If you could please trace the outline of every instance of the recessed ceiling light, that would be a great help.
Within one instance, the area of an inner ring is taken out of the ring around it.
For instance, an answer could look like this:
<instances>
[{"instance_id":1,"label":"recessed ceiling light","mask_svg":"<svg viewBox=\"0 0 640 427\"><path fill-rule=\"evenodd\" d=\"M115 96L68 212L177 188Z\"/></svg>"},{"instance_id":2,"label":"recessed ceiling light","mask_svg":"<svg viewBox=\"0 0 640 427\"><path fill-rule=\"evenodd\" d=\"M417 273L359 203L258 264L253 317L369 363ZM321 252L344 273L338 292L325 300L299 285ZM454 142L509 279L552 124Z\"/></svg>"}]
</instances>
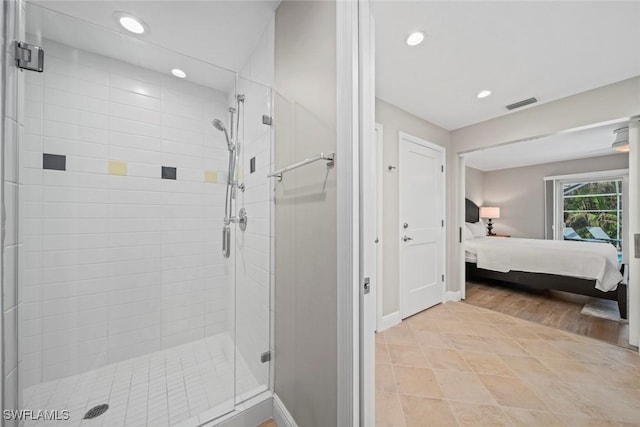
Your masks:
<instances>
[{"instance_id":1,"label":"recessed ceiling light","mask_svg":"<svg viewBox=\"0 0 640 427\"><path fill-rule=\"evenodd\" d=\"M410 46L415 46L421 44L425 37L423 32L415 32L411 34L407 37L406 43Z\"/></svg>"},{"instance_id":2,"label":"recessed ceiling light","mask_svg":"<svg viewBox=\"0 0 640 427\"><path fill-rule=\"evenodd\" d=\"M144 22L138 18L132 15L125 12L117 12L114 14L119 24L128 31L137 34L142 34L147 31L147 27L148 28Z\"/></svg>"},{"instance_id":3,"label":"recessed ceiling light","mask_svg":"<svg viewBox=\"0 0 640 427\"><path fill-rule=\"evenodd\" d=\"M484 98L488 97L492 92L489 90L482 90L477 94L477 98L481 99Z\"/></svg>"},{"instance_id":4,"label":"recessed ceiling light","mask_svg":"<svg viewBox=\"0 0 640 427\"><path fill-rule=\"evenodd\" d=\"M175 68L171 70L171 73L175 76L179 78L184 78L186 77L186 73L183 70Z\"/></svg>"}]
</instances>

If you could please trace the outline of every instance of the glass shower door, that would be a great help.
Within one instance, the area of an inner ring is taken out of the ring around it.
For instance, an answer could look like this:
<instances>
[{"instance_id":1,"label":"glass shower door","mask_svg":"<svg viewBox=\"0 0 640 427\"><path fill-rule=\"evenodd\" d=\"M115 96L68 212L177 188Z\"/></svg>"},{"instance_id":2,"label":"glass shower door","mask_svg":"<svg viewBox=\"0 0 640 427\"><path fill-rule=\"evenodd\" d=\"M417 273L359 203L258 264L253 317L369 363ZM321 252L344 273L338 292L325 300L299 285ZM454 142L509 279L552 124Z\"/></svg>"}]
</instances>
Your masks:
<instances>
[{"instance_id":1,"label":"glass shower door","mask_svg":"<svg viewBox=\"0 0 640 427\"><path fill-rule=\"evenodd\" d=\"M272 225L271 221L272 193L270 189L270 179L266 177L272 167L272 134L271 119L272 115L271 88L245 78L238 78L238 93L244 96L241 132L240 160L238 178L244 185L244 191L238 193L237 212L244 210L248 218L245 230L238 225L236 229L236 284L235 288L236 310L236 362L237 366L236 387L236 402L242 402L268 389L270 385L271 335L271 285L273 278L272 273Z\"/></svg>"}]
</instances>

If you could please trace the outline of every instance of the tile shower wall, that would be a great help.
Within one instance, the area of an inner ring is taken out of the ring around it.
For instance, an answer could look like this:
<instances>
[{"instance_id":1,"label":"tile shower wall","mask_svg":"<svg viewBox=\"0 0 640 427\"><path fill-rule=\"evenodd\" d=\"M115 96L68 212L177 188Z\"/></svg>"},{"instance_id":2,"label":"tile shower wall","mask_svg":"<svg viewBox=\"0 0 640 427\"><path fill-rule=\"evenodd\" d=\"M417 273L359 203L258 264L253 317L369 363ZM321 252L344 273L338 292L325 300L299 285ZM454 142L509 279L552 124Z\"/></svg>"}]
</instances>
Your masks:
<instances>
[{"instance_id":1,"label":"tile shower wall","mask_svg":"<svg viewBox=\"0 0 640 427\"><path fill-rule=\"evenodd\" d=\"M214 130L210 123L213 117L227 118L227 94L111 59L45 40L47 56L46 73L26 75L26 123L21 155L23 159L24 276L22 283L24 305L21 336L24 355L23 378L26 386L90 370L111 363L192 341L227 330L233 269L220 255L220 227L223 211L227 154L222 134ZM43 154L65 156L65 168L43 169Z\"/></svg>"},{"instance_id":2,"label":"tile shower wall","mask_svg":"<svg viewBox=\"0 0 640 427\"><path fill-rule=\"evenodd\" d=\"M267 175L273 166L272 159L271 126L263 124L263 115L271 116L271 88L273 82L274 58L274 20L266 28L262 37L239 74L238 92L245 95L242 158L241 168L242 176L246 189L240 196L239 205L245 208L250 219L245 232L237 231L236 274L236 347L260 385L269 386L269 364L261 362L260 355L270 350L270 326L271 270L271 261L270 257L272 241L271 207L273 201L270 180ZM243 384L238 384L238 392L247 393ZM251 159L254 159L254 172L251 171Z\"/></svg>"}]
</instances>

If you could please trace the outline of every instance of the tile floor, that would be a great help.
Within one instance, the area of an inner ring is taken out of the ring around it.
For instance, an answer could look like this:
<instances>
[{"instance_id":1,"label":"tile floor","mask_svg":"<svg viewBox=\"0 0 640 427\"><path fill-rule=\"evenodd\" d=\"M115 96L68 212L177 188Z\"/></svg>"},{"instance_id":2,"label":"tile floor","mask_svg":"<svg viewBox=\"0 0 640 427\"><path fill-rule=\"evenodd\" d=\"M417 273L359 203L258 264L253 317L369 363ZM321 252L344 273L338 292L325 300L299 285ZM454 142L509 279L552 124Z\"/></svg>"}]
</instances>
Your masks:
<instances>
[{"instance_id":1,"label":"tile floor","mask_svg":"<svg viewBox=\"0 0 640 427\"><path fill-rule=\"evenodd\" d=\"M234 408L234 358L233 343L228 334L224 333L162 351L123 361L81 374L29 387L24 392L25 409L69 409L71 421L59 421L57 425L68 427L79 426L130 427L195 426L225 413ZM239 402L266 389L259 385L242 358L237 354L237 371ZM87 410L100 403L107 403L111 406L104 414L92 420L81 420ZM25 423L25 427L45 425L50 427L57 423L49 421L42 421L38 423Z\"/></svg>"},{"instance_id":2,"label":"tile floor","mask_svg":"<svg viewBox=\"0 0 640 427\"><path fill-rule=\"evenodd\" d=\"M625 426L640 425L640 356L635 352L606 343L544 326L460 302L450 302L427 310L376 336L376 426L475 426Z\"/></svg>"}]
</instances>

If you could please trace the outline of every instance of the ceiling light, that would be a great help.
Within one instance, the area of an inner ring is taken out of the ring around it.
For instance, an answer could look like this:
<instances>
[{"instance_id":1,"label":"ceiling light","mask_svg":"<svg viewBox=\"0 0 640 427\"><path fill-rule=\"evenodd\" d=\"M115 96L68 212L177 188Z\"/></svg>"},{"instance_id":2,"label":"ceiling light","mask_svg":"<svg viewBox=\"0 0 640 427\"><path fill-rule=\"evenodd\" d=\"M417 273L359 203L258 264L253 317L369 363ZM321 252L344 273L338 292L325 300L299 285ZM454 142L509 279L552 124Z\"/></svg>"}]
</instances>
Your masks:
<instances>
[{"instance_id":1,"label":"ceiling light","mask_svg":"<svg viewBox=\"0 0 640 427\"><path fill-rule=\"evenodd\" d=\"M406 43L410 46L415 46L421 44L424 39L424 33L420 32L415 32L411 34L407 37Z\"/></svg>"},{"instance_id":2,"label":"ceiling light","mask_svg":"<svg viewBox=\"0 0 640 427\"><path fill-rule=\"evenodd\" d=\"M612 147L615 151L622 152L630 152L630 147L628 138L628 134L629 130L628 127L625 127L614 130L614 134L616 135L615 141L613 142Z\"/></svg>"},{"instance_id":3,"label":"ceiling light","mask_svg":"<svg viewBox=\"0 0 640 427\"><path fill-rule=\"evenodd\" d=\"M119 24L128 31L137 34L142 34L147 31L148 28L145 23L138 18L130 14L123 12L117 12L114 14Z\"/></svg>"},{"instance_id":4,"label":"ceiling light","mask_svg":"<svg viewBox=\"0 0 640 427\"><path fill-rule=\"evenodd\" d=\"M477 94L477 98L481 99L484 98L488 97L492 92L489 90L482 90Z\"/></svg>"},{"instance_id":5,"label":"ceiling light","mask_svg":"<svg viewBox=\"0 0 640 427\"><path fill-rule=\"evenodd\" d=\"M175 68L171 70L171 73L175 76L179 78L184 78L186 77L186 73L183 70Z\"/></svg>"}]
</instances>

